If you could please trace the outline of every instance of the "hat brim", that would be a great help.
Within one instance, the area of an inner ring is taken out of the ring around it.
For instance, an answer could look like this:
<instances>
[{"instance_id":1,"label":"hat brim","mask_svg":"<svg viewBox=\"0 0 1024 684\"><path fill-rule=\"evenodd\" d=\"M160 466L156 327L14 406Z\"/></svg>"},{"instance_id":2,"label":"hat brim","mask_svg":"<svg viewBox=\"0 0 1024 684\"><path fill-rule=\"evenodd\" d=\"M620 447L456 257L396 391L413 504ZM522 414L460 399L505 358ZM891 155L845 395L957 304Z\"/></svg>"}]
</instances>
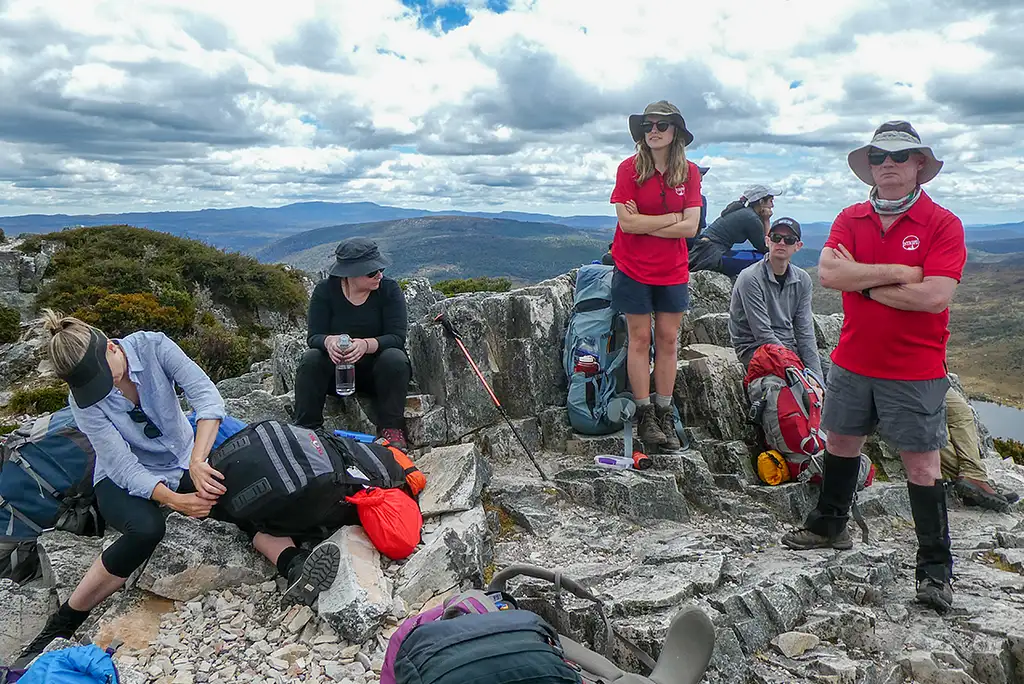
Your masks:
<instances>
[{"instance_id":1,"label":"hat brim","mask_svg":"<svg viewBox=\"0 0 1024 684\"><path fill-rule=\"evenodd\" d=\"M331 267L328 272L330 276L339 277L351 277L364 276L379 269L384 269L392 263L385 255L380 255L379 257L342 264L336 261Z\"/></svg>"},{"instance_id":2,"label":"hat brim","mask_svg":"<svg viewBox=\"0 0 1024 684\"><path fill-rule=\"evenodd\" d=\"M670 119L677 129L682 131L685 145L689 146L695 137L689 132L681 115L674 113L667 113L653 112L648 114L636 114L630 115L628 119L629 131L635 143L639 143L644 137L644 133L640 127L647 116L660 116Z\"/></svg>"},{"instance_id":3,"label":"hat brim","mask_svg":"<svg viewBox=\"0 0 1024 684\"><path fill-rule=\"evenodd\" d=\"M106 359L107 338L96 330L92 330L92 337L84 357L64 379L68 384L76 405L80 408L84 408L94 405L106 397L113 388L112 372Z\"/></svg>"},{"instance_id":4,"label":"hat brim","mask_svg":"<svg viewBox=\"0 0 1024 684\"><path fill-rule=\"evenodd\" d=\"M906 150L915 150L921 152L926 158L926 162L919 172L918 177L918 183L923 185L936 177L943 166L943 162L937 159L930 147L899 140L887 140L865 145L850 152L848 156L848 162L851 169L860 180L871 186L875 185L868 159L868 149L876 148L891 152Z\"/></svg>"}]
</instances>

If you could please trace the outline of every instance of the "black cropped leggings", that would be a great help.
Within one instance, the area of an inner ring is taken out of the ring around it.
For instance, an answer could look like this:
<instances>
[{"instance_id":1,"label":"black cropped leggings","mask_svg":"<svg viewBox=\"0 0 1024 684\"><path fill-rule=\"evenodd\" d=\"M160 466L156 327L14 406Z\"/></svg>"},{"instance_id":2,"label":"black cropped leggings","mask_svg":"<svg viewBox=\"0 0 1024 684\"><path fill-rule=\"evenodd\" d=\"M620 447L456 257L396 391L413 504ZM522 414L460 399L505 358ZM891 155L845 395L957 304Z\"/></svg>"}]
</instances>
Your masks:
<instances>
[{"instance_id":1,"label":"black cropped leggings","mask_svg":"<svg viewBox=\"0 0 1024 684\"><path fill-rule=\"evenodd\" d=\"M117 577L127 578L149 558L165 535L165 518L169 512L155 501L131 495L105 477L94 486L98 508L105 521L122 535L101 554L102 563L107 572ZM181 494L194 493L195 489L188 471L184 471L177 491ZM256 530L240 523L240 527L252 540ZM211 513L211 518L220 519L216 506Z\"/></svg>"}]
</instances>

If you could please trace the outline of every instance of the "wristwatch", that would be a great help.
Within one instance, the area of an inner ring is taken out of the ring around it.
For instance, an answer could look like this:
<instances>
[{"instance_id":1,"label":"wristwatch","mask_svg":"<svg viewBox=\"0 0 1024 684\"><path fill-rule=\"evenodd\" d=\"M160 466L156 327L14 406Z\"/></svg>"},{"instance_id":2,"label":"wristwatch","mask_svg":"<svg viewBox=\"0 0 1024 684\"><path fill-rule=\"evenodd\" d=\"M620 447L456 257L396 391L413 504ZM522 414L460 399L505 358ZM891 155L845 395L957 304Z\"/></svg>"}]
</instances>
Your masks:
<instances>
[{"instance_id":1,"label":"wristwatch","mask_svg":"<svg viewBox=\"0 0 1024 684\"><path fill-rule=\"evenodd\" d=\"M866 288L861 291L861 294L867 298L867 299L871 299L871 297L870 292L871 288Z\"/></svg>"}]
</instances>

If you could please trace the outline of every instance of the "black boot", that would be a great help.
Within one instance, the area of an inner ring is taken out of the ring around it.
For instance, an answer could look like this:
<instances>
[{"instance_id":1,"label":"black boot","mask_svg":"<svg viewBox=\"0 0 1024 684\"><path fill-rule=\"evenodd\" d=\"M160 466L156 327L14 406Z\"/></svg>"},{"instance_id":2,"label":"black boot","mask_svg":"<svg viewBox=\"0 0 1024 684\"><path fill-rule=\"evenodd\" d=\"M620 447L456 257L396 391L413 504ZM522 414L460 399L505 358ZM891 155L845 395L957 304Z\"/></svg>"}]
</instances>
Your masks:
<instances>
[{"instance_id":1,"label":"black boot","mask_svg":"<svg viewBox=\"0 0 1024 684\"><path fill-rule=\"evenodd\" d=\"M860 469L860 459L838 457L826 451L824 457L822 480L816 508L809 513L801 529L790 532L783 536L782 543L791 549L804 550L819 548L831 548L841 550L851 549L854 543L846 527L857 486Z\"/></svg>"},{"instance_id":2,"label":"black boot","mask_svg":"<svg viewBox=\"0 0 1024 684\"><path fill-rule=\"evenodd\" d=\"M55 639L59 638L70 639L89 615L89 611L81 612L73 609L65 602L56 613L52 614L40 632L22 651L12 667L17 668L26 668L31 661L37 656Z\"/></svg>"},{"instance_id":3,"label":"black boot","mask_svg":"<svg viewBox=\"0 0 1024 684\"><path fill-rule=\"evenodd\" d=\"M951 552L945 487L940 481L930 487L908 483L908 490L918 543L916 575L918 602L931 606L939 613L946 613L952 606L953 599L951 585L953 559Z\"/></svg>"}]
</instances>

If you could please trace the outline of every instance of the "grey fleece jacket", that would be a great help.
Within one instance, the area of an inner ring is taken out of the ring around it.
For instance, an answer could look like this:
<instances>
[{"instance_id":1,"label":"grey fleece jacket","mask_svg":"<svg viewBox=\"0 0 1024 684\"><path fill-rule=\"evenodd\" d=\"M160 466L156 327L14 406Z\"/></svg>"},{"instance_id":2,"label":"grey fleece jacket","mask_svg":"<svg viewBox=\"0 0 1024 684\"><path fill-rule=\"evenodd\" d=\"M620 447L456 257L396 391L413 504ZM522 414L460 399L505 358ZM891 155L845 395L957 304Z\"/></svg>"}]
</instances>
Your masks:
<instances>
[{"instance_id":1,"label":"grey fleece jacket","mask_svg":"<svg viewBox=\"0 0 1024 684\"><path fill-rule=\"evenodd\" d=\"M766 256L762 261L741 271L734 285L730 306L729 331L732 343L740 360L747 366L757 348L765 344L780 344L796 352L806 367L823 380L817 348L811 309L812 283L810 275L804 270L790 263L784 285L780 287Z\"/></svg>"}]
</instances>

